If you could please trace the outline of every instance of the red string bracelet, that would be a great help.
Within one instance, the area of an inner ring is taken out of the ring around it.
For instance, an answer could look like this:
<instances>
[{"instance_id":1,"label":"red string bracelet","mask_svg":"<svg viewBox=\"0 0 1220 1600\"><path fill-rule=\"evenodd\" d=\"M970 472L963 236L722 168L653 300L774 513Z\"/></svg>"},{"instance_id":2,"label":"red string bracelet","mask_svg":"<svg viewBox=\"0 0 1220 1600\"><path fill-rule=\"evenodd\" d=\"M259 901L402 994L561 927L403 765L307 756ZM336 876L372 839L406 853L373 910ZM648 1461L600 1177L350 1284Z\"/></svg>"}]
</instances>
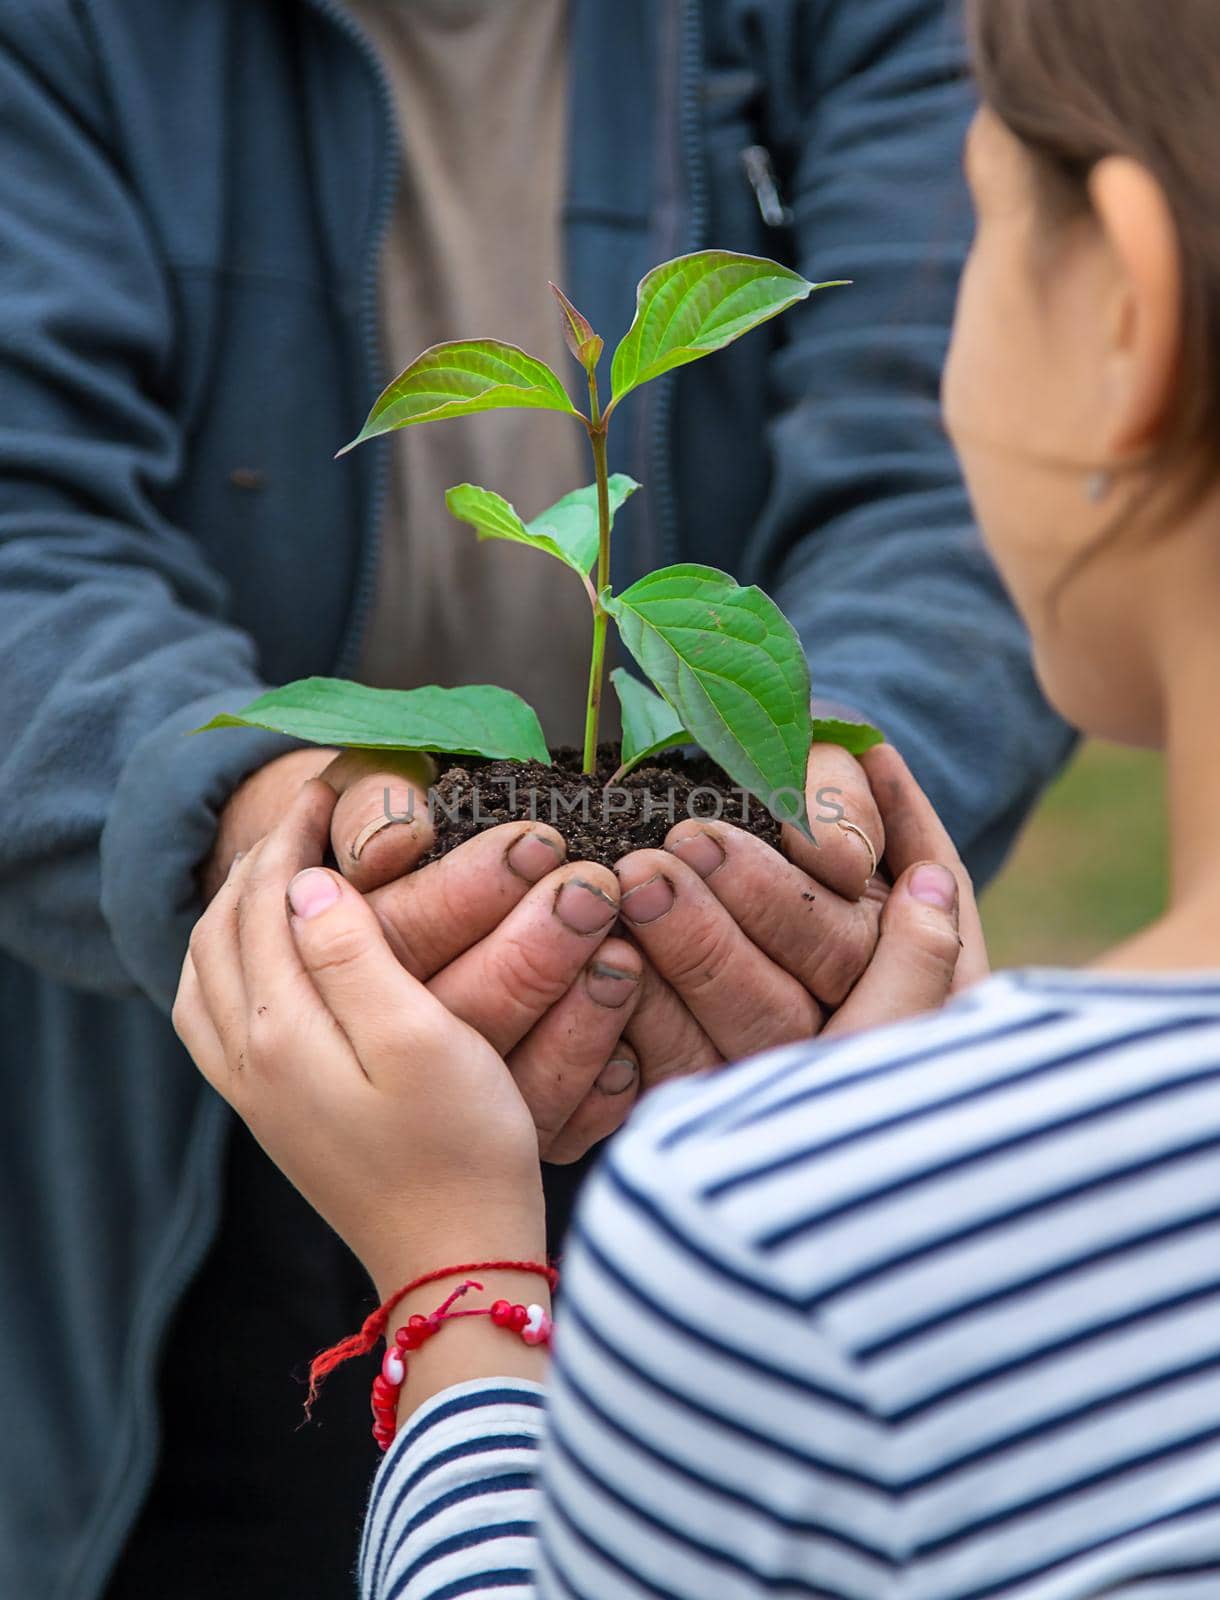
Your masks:
<instances>
[{"instance_id":1,"label":"red string bracelet","mask_svg":"<svg viewBox=\"0 0 1220 1600\"><path fill-rule=\"evenodd\" d=\"M408 1353L417 1350L449 1321L463 1318L488 1317L494 1324L518 1335L529 1346L545 1346L550 1344L553 1327L552 1320L543 1307L536 1304L526 1307L500 1298L488 1307L454 1311L452 1305L471 1289L482 1290L483 1284L469 1279L453 1291L437 1310L427 1316L413 1315L396 1332L384 1355L381 1368L372 1385L371 1406L374 1420L373 1437L383 1453L388 1449L396 1434L399 1394L407 1375Z\"/></svg>"},{"instance_id":2,"label":"red string bracelet","mask_svg":"<svg viewBox=\"0 0 1220 1600\"><path fill-rule=\"evenodd\" d=\"M528 1261L485 1261L441 1268L423 1274L400 1288L366 1318L359 1331L320 1353L311 1363L305 1409L306 1419L310 1417L322 1382L336 1368L351 1359L370 1353L386 1334L391 1314L400 1301L412 1292L433 1282L474 1272L512 1271L544 1278L552 1292L558 1285L558 1271L548 1264Z\"/></svg>"}]
</instances>

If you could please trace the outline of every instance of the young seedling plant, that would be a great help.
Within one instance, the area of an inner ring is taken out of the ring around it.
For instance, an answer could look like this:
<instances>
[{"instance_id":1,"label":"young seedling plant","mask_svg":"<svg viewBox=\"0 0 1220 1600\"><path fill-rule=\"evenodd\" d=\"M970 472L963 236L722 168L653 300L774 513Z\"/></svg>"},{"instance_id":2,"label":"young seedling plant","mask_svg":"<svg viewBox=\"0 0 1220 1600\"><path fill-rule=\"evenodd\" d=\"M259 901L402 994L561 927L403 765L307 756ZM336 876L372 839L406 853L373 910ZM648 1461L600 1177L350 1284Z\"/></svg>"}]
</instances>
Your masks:
<instances>
[{"instance_id":1,"label":"young seedling plant","mask_svg":"<svg viewBox=\"0 0 1220 1600\"><path fill-rule=\"evenodd\" d=\"M446 494L448 510L482 539L512 540L571 567L585 588L593 617L583 752L583 773L596 775L608 627L612 621L647 683L619 668L610 674L622 708L621 762L611 784L648 758L674 746L699 745L744 790L757 797L777 818L809 831L804 795L807 753L814 738L861 753L883 737L868 724L813 719L807 658L794 629L768 595L711 566L685 562L648 573L617 595L611 592L611 542L615 514L640 485L607 469L607 431L622 401L646 383L719 350L829 283L815 284L772 260L710 249L671 260L651 270L639 284L635 317L612 357L609 398L603 407L597 372L604 341L555 285L567 344L587 378L588 412L575 405L560 379L547 365L509 343L491 338L443 343L426 350L383 391L349 449L396 429L490 410L524 408L562 413L585 429L591 449L595 482L568 494L528 523L498 493L468 483ZM388 690L313 676L281 687L206 725L266 728L326 746L552 763L546 740L534 710L516 694L495 686Z\"/></svg>"}]
</instances>

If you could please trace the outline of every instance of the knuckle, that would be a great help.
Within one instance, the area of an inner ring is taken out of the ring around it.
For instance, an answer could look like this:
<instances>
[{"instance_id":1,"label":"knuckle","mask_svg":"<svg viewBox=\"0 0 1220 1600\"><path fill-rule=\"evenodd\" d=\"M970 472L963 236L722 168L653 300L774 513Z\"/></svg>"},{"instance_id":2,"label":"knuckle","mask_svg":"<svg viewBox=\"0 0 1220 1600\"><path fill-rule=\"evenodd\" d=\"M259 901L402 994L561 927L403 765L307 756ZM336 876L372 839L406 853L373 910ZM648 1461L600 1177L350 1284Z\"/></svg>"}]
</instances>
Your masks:
<instances>
[{"instance_id":1,"label":"knuckle","mask_svg":"<svg viewBox=\"0 0 1220 1600\"><path fill-rule=\"evenodd\" d=\"M535 1010L553 1004L565 990L573 975L559 970L555 954L546 943L527 938L513 938L500 951L498 979L526 1009Z\"/></svg>"},{"instance_id":2,"label":"knuckle","mask_svg":"<svg viewBox=\"0 0 1220 1600\"><path fill-rule=\"evenodd\" d=\"M664 963L666 977L687 995L697 995L721 981L731 965L735 945L739 936L736 929L717 919L692 919L681 941L677 941L668 953Z\"/></svg>"},{"instance_id":3,"label":"knuckle","mask_svg":"<svg viewBox=\"0 0 1220 1600\"><path fill-rule=\"evenodd\" d=\"M188 941L188 949L191 959L197 964L208 948L210 931L209 914L205 913L194 925L191 930Z\"/></svg>"},{"instance_id":4,"label":"knuckle","mask_svg":"<svg viewBox=\"0 0 1220 1600\"><path fill-rule=\"evenodd\" d=\"M789 1001L771 1008L771 1014L774 1020L769 1031L769 1042L780 1043L793 1042L813 1036L821 1029L823 1016L820 1006L808 995L802 992L793 995Z\"/></svg>"},{"instance_id":5,"label":"knuckle","mask_svg":"<svg viewBox=\"0 0 1220 1600\"><path fill-rule=\"evenodd\" d=\"M806 939L807 932L796 906L786 892L776 892L775 885L763 879L752 877L746 880L740 905L732 906L738 924L754 943L774 948L781 948L792 940L796 926L800 928L799 938ZM803 909L810 910L809 902L801 902Z\"/></svg>"},{"instance_id":6,"label":"knuckle","mask_svg":"<svg viewBox=\"0 0 1220 1600\"><path fill-rule=\"evenodd\" d=\"M221 925L205 917L192 931L188 943L189 958L194 969L197 982L202 982L213 975L219 959L224 952L233 943L233 933Z\"/></svg>"},{"instance_id":7,"label":"knuckle","mask_svg":"<svg viewBox=\"0 0 1220 1600\"><path fill-rule=\"evenodd\" d=\"M793 991L775 995L751 1017L742 1036L742 1051L747 1054L808 1038L819 1032L822 1021L821 1009L810 996L793 985Z\"/></svg>"},{"instance_id":8,"label":"knuckle","mask_svg":"<svg viewBox=\"0 0 1220 1600\"><path fill-rule=\"evenodd\" d=\"M946 968L951 976L957 962L961 948L960 938L955 927L951 923L937 923L935 926L924 926L921 937L922 946L930 959Z\"/></svg>"},{"instance_id":9,"label":"knuckle","mask_svg":"<svg viewBox=\"0 0 1220 1600\"><path fill-rule=\"evenodd\" d=\"M311 971L342 974L357 966L365 954L366 940L362 930L336 919L336 924L324 933L320 933L306 955L306 964Z\"/></svg>"},{"instance_id":10,"label":"knuckle","mask_svg":"<svg viewBox=\"0 0 1220 1600\"><path fill-rule=\"evenodd\" d=\"M862 917L858 917L846 928L820 927L808 951L805 962L805 980L807 987L825 1003L833 1006L842 1003L868 966L876 946L876 929Z\"/></svg>"},{"instance_id":11,"label":"knuckle","mask_svg":"<svg viewBox=\"0 0 1220 1600\"><path fill-rule=\"evenodd\" d=\"M909 967L917 974L931 983L948 987L952 980L960 951L957 933L949 924L935 924L923 922L904 943L904 957Z\"/></svg>"}]
</instances>

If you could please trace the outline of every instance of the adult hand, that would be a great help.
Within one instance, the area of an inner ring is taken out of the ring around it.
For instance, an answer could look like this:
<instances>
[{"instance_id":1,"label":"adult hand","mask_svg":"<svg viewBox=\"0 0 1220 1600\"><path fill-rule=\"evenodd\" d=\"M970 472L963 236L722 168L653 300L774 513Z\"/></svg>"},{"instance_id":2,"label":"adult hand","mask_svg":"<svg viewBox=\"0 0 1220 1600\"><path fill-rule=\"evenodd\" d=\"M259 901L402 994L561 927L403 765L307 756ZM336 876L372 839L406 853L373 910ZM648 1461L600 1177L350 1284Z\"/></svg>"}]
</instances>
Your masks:
<instances>
[{"instance_id":1,"label":"adult hand","mask_svg":"<svg viewBox=\"0 0 1220 1600\"><path fill-rule=\"evenodd\" d=\"M173 1014L174 1026L211 1084L236 1108L266 1151L356 1253L384 1295L415 1271L493 1253L506 1259L539 1259L546 1246L536 1130L521 1091L497 1050L406 971L388 948L372 906L339 875L321 867L335 803L333 791L315 782L302 789L277 827L234 868L193 933Z\"/></svg>"},{"instance_id":2,"label":"adult hand","mask_svg":"<svg viewBox=\"0 0 1220 1600\"><path fill-rule=\"evenodd\" d=\"M686 1072L819 1033L832 1017L836 1033L889 1020L940 1004L950 991L986 974L986 957L971 888L957 851L896 751L883 745L857 761L837 747L814 746L809 757L808 804L818 845L785 828L788 861L762 842L727 823L686 821L671 830L664 851L638 851L619 862L623 918L648 958L641 999L626 1033L638 1052L644 1087L676 1072ZM957 883L957 906L939 906L920 897L934 894L937 874L914 871L921 862L942 863ZM964 946L943 937L954 915L961 920ZM875 868L874 850L896 882L893 890Z\"/></svg>"},{"instance_id":3,"label":"adult hand","mask_svg":"<svg viewBox=\"0 0 1220 1600\"><path fill-rule=\"evenodd\" d=\"M824 1035L837 1035L896 1021L940 1007L950 997L984 979L990 973L985 938L971 879L946 829L895 748L883 744L860 758L886 828L886 862L896 879L880 910L878 943L866 969L823 1030Z\"/></svg>"},{"instance_id":4,"label":"adult hand","mask_svg":"<svg viewBox=\"0 0 1220 1600\"><path fill-rule=\"evenodd\" d=\"M408 753L345 751L313 747L289 752L248 776L228 800L220 815L214 847L200 874L205 905L224 882L234 857L247 852L278 823L304 783L320 775L339 797L331 822L330 845L337 868L362 892L381 885L409 870L430 848L434 835L428 816L427 787L434 773L429 757Z\"/></svg>"}]
</instances>

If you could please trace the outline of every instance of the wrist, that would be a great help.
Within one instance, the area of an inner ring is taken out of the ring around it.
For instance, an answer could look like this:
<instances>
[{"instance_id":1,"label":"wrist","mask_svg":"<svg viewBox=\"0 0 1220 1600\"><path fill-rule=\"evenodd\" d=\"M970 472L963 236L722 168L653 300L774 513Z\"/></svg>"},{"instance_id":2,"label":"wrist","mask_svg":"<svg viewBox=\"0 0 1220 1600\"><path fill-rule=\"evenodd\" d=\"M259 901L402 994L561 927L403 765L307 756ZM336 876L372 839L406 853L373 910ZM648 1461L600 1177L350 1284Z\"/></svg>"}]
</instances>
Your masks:
<instances>
[{"instance_id":1,"label":"wrist","mask_svg":"<svg viewBox=\"0 0 1220 1600\"><path fill-rule=\"evenodd\" d=\"M372 1281L380 1304L384 1304L408 1282L452 1265L480 1261L520 1261L539 1264L547 1262L546 1217L540 1166L538 1162L517 1184L506 1180L497 1186L494 1198L472 1178L464 1180L458 1193L449 1193L449 1185L433 1187L428 1202L414 1207L385 1204L379 1208L376 1232L368 1228L356 1251ZM422 1290L425 1298L444 1283L439 1279ZM448 1281L447 1294L455 1285Z\"/></svg>"},{"instance_id":2,"label":"wrist","mask_svg":"<svg viewBox=\"0 0 1220 1600\"><path fill-rule=\"evenodd\" d=\"M544 1346L528 1343L518 1330L497 1324L487 1314L452 1317L406 1357L406 1376L398 1395L397 1420L400 1428L421 1405L444 1390L471 1380L515 1379L543 1383L549 1354ZM466 1282L478 1283L453 1304L461 1312L488 1311L498 1300L526 1307L540 1307L549 1319L553 1307L549 1282L538 1274L500 1269L451 1274L412 1292L395 1307L386 1330L386 1347L394 1345L397 1330L407 1325L412 1317L428 1317Z\"/></svg>"}]
</instances>

